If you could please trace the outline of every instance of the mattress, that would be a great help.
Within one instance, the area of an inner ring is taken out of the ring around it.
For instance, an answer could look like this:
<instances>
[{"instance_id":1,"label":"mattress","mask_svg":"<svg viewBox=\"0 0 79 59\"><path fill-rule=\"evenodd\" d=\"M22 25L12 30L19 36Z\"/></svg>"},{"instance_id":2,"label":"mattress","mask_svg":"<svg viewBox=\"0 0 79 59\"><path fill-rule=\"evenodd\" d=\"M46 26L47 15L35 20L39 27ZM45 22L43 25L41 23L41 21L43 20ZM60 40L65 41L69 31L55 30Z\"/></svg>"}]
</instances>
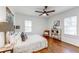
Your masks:
<instances>
[{"instance_id":1,"label":"mattress","mask_svg":"<svg viewBox=\"0 0 79 59\"><path fill-rule=\"evenodd\" d=\"M14 52L17 53L29 53L40 50L44 48L47 48L48 47L48 43L46 39L43 37L39 35L30 35L29 34L28 39L25 40L27 41L22 42L20 37L18 37L18 41L17 42L14 46Z\"/></svg>"}]
</instances>

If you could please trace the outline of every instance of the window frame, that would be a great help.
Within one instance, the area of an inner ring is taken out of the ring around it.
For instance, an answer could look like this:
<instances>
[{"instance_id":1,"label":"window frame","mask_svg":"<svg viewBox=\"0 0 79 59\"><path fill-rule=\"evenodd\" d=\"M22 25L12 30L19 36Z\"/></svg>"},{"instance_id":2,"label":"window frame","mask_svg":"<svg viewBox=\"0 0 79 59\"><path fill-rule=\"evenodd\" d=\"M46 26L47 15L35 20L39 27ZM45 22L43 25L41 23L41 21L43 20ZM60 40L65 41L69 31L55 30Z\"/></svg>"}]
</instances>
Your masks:
<instances>
[{"instance_id":1,"label":"window frame","mask_svg":"<svg viewBox=\"0 0 79 59\"><path fill-rule=\"evenodd\" d=\"M25 20L24 24L25 28L25 32L32 32L32 22L33 21L29 20ZM26 28L27 27L31 28L30 29L30 31L27 31ZM27 21L27 23L30 22L30 25L26 25L26 22Z\"/></svg>"},{"instance_id":2,"label":"window frame","mask_svg":"<svg viewBox=\"0 0 79 59\"><path fill-rule=\"evenodd\" d=\"M77 34L77 16L72 16L64 18L64 34L68 35L72 35L76 36ZM76 33L75 31L74 34L68 33L65 32L65 27L66 27L65 23L65 19L67 19L67 18L71 20L73 17L76 17L76 21L75 19L76 22L74 26L72 27L76 26L75 29Z\"/></svg>"}]
</instances>

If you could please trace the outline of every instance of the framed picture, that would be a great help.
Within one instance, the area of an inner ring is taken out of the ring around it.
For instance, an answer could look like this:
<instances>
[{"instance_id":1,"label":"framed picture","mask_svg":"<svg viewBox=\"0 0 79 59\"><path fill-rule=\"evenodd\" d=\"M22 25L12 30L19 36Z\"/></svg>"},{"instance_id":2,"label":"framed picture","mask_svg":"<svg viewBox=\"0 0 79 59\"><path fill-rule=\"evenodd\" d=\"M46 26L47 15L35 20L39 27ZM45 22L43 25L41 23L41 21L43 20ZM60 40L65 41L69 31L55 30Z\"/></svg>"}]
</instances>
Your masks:
<instances>
[{"instance_id":1,"label":"framed picture","mask_svg":"<svg viewBox=\"0 0 79 59\"><path fill-rule=\"evenodd\" d=\"M16 26L16 29L20 29L20 26Z\"/></svg>"},{"instance_id":2,"label":"framed picture","mask_svg":"<svg viewBox=\"0 0 79 59\"><path fill-rule=\"evenodd\" d=\"M60 20L58 20L54 22L55 27L56 26L60 26Z\"/></svg>"}]
</instances>

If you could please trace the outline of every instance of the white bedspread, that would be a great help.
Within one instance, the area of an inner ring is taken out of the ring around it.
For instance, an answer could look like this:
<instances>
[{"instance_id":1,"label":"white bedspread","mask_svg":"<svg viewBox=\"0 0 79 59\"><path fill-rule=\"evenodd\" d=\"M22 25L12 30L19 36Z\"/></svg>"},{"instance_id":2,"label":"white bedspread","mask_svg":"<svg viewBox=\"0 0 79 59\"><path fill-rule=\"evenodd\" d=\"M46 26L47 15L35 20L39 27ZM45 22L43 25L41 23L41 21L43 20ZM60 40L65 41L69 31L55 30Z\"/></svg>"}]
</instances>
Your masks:
<instances>
[{"instance_id":1,"label":"white bedspread","mask_svg":"<svg viewBox=\"0 0 79 59\"><path fill-rule=\"evenodd\" d=\"M27 53L37 51L42 49L48 47L48 43L46 39L39 35L29 35L27 40L26 38L26 41L22 42L20 37L14 47L14 52L17 53Z\"/></svg>"}]
</instances>

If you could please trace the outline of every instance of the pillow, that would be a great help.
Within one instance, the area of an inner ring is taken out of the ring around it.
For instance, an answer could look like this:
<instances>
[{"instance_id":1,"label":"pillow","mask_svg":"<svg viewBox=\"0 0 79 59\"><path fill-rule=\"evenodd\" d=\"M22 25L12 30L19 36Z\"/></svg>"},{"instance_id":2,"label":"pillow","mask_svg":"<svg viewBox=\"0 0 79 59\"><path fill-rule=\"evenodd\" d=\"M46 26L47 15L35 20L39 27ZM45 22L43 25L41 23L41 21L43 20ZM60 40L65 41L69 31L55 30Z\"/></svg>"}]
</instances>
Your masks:
<instances>
[{"instance_id":1,"label":"pillow","mask_svg":"<svg viewBox=\"0 0 79 59\"><path fill-rule=\"evenodd\" d=\"M29 38L28 37L26 33L25 34L25 39Z\"/></svg>"},{"instance_id":2,"label":"pillow","mask_svg":"<svg viewBox=\"0 0 79 59\"><path fill-rule=\"evenodd\" d=\"M23 32L22 31L21 36L22 41L25 41L27 39L27 35Z\"/></svg>"},{"instance_id":3,"label":"pillow","mask_svg":"<svg viewBox=\"0 0 79 59\"><path fill-rule=\"evenodd\" d=\"M15 44L19 42L21 42L21 36L20 38L21 33L20 32L16 32L12 35L10 35L10 43Z\"/></svg>"}]
</instances>

